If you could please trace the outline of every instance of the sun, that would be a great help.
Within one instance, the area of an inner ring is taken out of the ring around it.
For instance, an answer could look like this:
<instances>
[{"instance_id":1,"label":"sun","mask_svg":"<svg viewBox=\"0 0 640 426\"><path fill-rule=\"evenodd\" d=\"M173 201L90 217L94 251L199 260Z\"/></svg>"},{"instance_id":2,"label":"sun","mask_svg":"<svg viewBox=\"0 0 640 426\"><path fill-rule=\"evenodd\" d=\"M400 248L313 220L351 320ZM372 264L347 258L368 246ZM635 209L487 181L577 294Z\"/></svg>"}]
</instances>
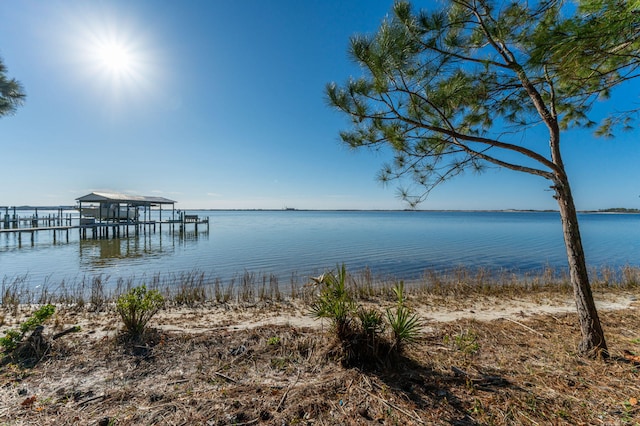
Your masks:
<instances>
[{"instance_id":1,"label":"sun","mask_svg":"<svg viewBox=\"0 0 640 426\"><path fill-rule=\"evenodd\" d=\"M77 82L85 89L86 96L96 96L104 106L115 108L132 105L137 102L144 102L157 96L162 87L158 82L164 77L163 69L159 64L164 63L162 54L152 30L142 23L136 21L134 16L119 13L110 6L94 7L95 2L88 2L86 10L74 11L63 19L66 23L61 38L69 48L66 52L69 64L81 79Z\"/></svg>"},{"instance_id":2,"label":"sun","mask_svg":"<svg viewBox=\"0 0 640 426\"><path fill-rule=\"evenodd\" d=\"M114 43L105 43L96 47L96 58L100 65L102 67L109 72L117 74L126 73L131 71L135 63L135 59L132 54L132 53L126 46Z\"/></svg>"},{"instance_id":3,"label":"sun","mask_svg":"<svg viewBox=\"0 0 640 426\"><path fill-rule=\"evenodd\" d=\"M130 86L140 83L145 77L149 70L147 64L150 49L136 30L130 26L110 21L101 25L96 24L86 28L78 38L78 42L83 52L79 55L84 63L86 71L95 78L97 82L101 81L109 86L109 90L127 89L123 86Z\"/></svg>"}]
</instances>

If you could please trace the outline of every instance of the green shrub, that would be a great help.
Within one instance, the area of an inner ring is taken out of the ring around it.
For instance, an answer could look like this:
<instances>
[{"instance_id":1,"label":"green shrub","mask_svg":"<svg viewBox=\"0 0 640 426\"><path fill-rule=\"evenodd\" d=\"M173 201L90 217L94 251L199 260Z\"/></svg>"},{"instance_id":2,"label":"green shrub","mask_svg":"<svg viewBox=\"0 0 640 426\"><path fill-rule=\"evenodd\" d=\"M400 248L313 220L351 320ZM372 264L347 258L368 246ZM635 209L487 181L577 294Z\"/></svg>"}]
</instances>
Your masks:
<instances>
[{"instance_id":1,"label":"green shrub","mask_svg":"<svg viewBox=\"0 0 640 426\"><path fill-rule=\"evenodd\" d=\"M21 341L23 337L23 334L16 330L12 329L5 330L5 336L0 337L0 346L3 346L6 352L10 352L14 350Z\"/></svg>"},{"instance_id":2,"label":"green shrub","mask_svg":"<svg viewBox=\"0 0 640 426\"><path fill-rule=\"evenodd\" d=\"M47 304L37 310L24 322L20 324L19 331L11 329L5 331L5 336L0 337L0 346L3 346L6 352L10 352L14 350L22 340L26 334L34 330L43 323L55 313L55 305Z\"/></svg>"},{"instance_id":3,"label":"green shrub","mask_svg":"<svg viewBox=\"0 0 640 426\"><path fill-rule=\"evenodd\" d=\"M147 290L146 285L132 288L125 294L118 297L116 304L116 308L123 321L125 330L132 338L140 337L144 332L149 321L164 305L164 297L156 290Z\"/></svg>"},{"instance_id":4,"label":"green shrub","mask_svg":"<svg viewBox=\"0 0 640 426\"><path fill-rule=\"evenodd\" d=\"M49 318L55 313L55 306L48 304L43 306L34 312L31 317L21 324L20 331L24 334L28 332L32 331L37 327L41 325Z\"/></svg>"}]
</instances>

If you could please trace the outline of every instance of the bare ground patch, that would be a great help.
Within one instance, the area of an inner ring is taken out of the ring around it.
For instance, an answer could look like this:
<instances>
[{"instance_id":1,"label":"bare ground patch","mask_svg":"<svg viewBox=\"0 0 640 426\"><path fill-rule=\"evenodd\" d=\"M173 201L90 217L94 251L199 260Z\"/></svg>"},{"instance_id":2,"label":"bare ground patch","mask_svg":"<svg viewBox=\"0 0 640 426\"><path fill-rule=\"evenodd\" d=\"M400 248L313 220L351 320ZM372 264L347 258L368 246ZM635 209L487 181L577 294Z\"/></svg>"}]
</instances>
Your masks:
<instances>
[{"instance_id":1,"label":"bare ground patch","mask_svg":"<svg viewBox=\"0 0 640 426\"><path fill-rule=\"evenodd\" d=\"M640 315L636 292L629 291L606 297L599 295L600 311L612 357L607 361L580 358L575 351L580 335L572 304L564 296L518 295L518 299L483 296L469 300L438 298L412 300L412 305L427 321L424 339L400 359L382 359L363 368L344 368L330 357L334 343L325 325L309 320L304 305L285 303L244 306L211 306L166 309L152 321L157 330L146 345L135 346L118 342L119 319L110 311L94 313L85 310L61 309L48 324L47 333L80 323L83 331L55 340L48 354L32 369L6 364L0 374L0 424L19 425L141 425L247 425L252 424L281 425L454 424L458 425L575 424L631 425L640 422L640 370L628 353L640 353ZM25 312L4 313L4 329L23 318ZM365 302L378 305L391 303L379 297Z\"/></svg>"}]
</instances>

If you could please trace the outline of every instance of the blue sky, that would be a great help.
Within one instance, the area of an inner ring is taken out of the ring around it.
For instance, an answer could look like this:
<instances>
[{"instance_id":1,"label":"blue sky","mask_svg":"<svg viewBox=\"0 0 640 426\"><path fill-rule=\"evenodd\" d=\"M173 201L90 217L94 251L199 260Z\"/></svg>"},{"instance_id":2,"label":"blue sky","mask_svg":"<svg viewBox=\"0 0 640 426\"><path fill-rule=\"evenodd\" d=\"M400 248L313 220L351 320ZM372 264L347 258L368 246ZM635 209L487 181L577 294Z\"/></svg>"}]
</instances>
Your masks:
<instances>
[{"instance_id":1,"label":"blue sky","mask_svg":"<svg viewBox=\"0 0 640 426\"><path fill-rule=\"evenodd\" d=\"M179 208L200 208L401 209L407 206L396 197L396 185L383 186L374 179L386 155L367 151L352 151L340 143L337 133L348 125L345 118L327 106L323 89L329 81L343 82L361 72L347 56L348 38L355 33L373 33L390 9L392 1L343 0L112 1L56 1L8 0L0 2L0 54L10 73L24 85L28 98L15 116L0 118L0 177L0 205L70 205L78 197L97 189L177 199ZM640 152L636 132L622 133L614 140L595 139L588 131L565 133L564 154L578 209L617 207L640 208ZM490 170L481 175L466 174L436 188L421 209L556 209L548 183L540 178L508 171ZM634 103L638 96L638 85L625 89Z\"/></svg>"}]
</instances>

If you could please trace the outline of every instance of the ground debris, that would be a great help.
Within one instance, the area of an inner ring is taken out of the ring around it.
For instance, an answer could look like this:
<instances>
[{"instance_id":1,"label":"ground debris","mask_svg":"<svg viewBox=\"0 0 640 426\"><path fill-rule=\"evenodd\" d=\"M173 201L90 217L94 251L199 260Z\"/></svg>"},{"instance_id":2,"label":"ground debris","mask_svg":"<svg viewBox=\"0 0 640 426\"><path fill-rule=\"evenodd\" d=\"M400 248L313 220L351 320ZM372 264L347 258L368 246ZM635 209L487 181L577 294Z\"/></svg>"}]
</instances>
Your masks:
<instances>
[{"instance_id":1,"label":"ground debris","mask_svg":"<svg viewBox=\"0 0 640 426\"><path fill-rule=\"evenodd\" d=\"M640 314L634 306L625 309L600 312L613 357L608 361L579 358L575 351L580 337L577 321L571 314L558 313L520 318L516 321L460 319L432 324L421 342L398 358L361 367L345 368L331 356L332 338L326 328L294 326L280 323L233 329L209 327L206 332L158 330L152 345L141 345L140 351L125 347L116 334L67 333L64 339L51 340L45 356L31 368L8 362L0 371L0 424L22 425L95 424L135 425L140 424L276 425L291 424L343 425L401 424L406 425L537 424L632 424L640 415L640 374L635 361L640 350L640 335L634 335ZM107 324L114 321L102 312L100 316ZM192 329L202 329L201 324L193 323Z\"/></svg>"}]
</instances>

